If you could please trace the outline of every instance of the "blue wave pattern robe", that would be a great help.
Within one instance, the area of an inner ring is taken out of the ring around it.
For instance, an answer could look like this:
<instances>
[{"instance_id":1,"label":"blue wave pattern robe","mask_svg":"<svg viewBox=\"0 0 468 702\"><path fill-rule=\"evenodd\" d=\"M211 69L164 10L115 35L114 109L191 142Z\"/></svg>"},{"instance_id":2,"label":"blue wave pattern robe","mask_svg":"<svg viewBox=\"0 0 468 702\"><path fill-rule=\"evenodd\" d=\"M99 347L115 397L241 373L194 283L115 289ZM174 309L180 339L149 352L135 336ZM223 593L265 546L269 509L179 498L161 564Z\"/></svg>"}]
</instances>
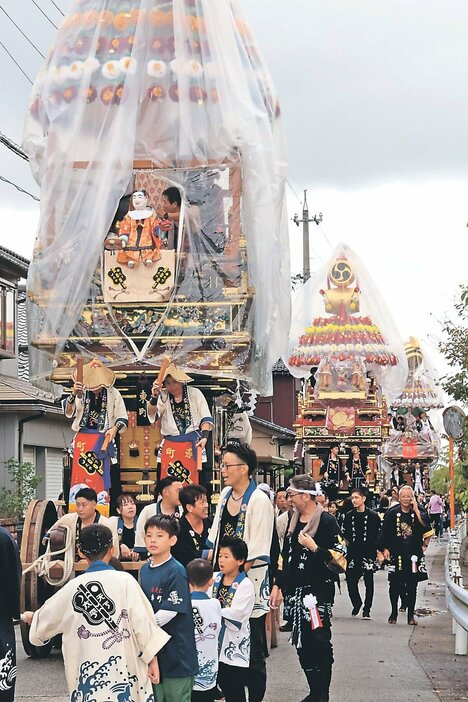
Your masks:
<instances>
[{"instance_id":1,"label":"blue wave pattern robe","mask_svg":"<svg viewBox=\"0 0 468 702\"><path fill-rule=\"evenodd\" d=\"M69 582L51 598L35 613L30 632L30 640L33 645L40 646L58 634L63 633L63 653L65 670L71 701L92 700L96 702L154 702L152 686L148 676L148 663L169 640L169 636L155 623L152 608L135 579L128 573L118 572L107 564L97 561L91 565L83 575Z\"/></svg>"}]
</instances>

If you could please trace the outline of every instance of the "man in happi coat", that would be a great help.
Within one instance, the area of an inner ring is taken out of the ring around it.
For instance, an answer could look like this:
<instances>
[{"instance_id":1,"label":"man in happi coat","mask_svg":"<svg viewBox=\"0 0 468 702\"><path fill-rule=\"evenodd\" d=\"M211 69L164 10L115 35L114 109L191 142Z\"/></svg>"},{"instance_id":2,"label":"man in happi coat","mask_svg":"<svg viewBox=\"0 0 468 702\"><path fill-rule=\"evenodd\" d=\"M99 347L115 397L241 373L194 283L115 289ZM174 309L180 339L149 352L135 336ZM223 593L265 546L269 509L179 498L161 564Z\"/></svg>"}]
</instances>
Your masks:
<instances>
[{"instance_id":1,"label":"man in happi coat","mask_svg":"<svg viewBox=\"0 0 468 702\"><path fill-rule=\"evenodd\" d=\"M74 538L64 544L64 546L67 550L62 557L65 561L68 556L72 562L81 560L79 551L80 547L81 533L82 529L98 523L111 529L113 537L114 557L119 558L120 552L119 539L117 531L116 522L111 520L99 513L97 509L97 495L95 489L84 487L76 493L75 512L70 512L60 517L47 533L46 538L50 538L51 532L58 527L65 527L71 530Z\"/></svg>"},{"instance_id":2,"label":"man in happi coat","mask_svg":"<svg viewBox=\"0 0 468 702\"><path fill-rule=\"evenodd\" d=\"M343 535L347 543L347 563L346 578L349 596L353 607L352 616L358 615L362 605L362 599L360 595L358 586L361 576L364 580L365 586L365 601L362 615L363 619L370 619L370 613L373 601L374 591L374 574L376 562L376 544L381 526L381 520L377 513L366 506L366 491L361 488L354 488L351 494L353 509L345 515L343 525Z\"/></svg>"},{"instance_id":3,"label":"man in happi coat","mask_svg":"<svg viewBox=\"0 0 468 702\"><path fill-rule=\"evenodd\" d=\"M248 549L248 555L244 568L255 588L255 601L252 616L250 620L251 636L250 664L248 671L247 684L250 702L262 702L266 688L266 641L265 622L269 607L270 582L268 569L274 524L274 508L268 496L256 486L252 476L257 467L257 458L255 452L243 443L227 443L223 453L221 468L223 479L226 486L221 493L213 523L208 536L207 544L213 551L214 569L218 570L218 554L221 541L226 536L236 536L246 542Z\"/></svg>"},{"instance_id":4,"label":"man in happi coat","mask_svg":"<svg viewBox=\"0 0 468 702\"><path fill-rule=\"evenodd\" d=\"M102 513L109 517L109 492L111 485L110 465L116 454L115 440L118 433L125 431L128 425L128 416L124 401L119 391L113 387L115 380L115 373L98 360L94 360L83 367L83 377L82 381L75 376L72 391L63 403L65 416L73 419L72 428L76 433L73 442L73 456L69 508L72 513L75 509L74 494L77 489L88 486L96 490L99 497L99 508Z\"/></svg>"},{"instance_id":5,"label":"man in happi coat","mask_svg":"<svg viewBox=\"0 0 468 702\"><path fill-rule=\"evenodd\" d=\"M288 493L295 509L288 530L283 549L283 570L279 572L270 599L272 608L277 608L281 602L281 589L289 595L292 611L292 642L296 647L300 664L306 676L310 690L306 702L328 702L333 662L333 648L331 640L331 615L338 569L343 572L345 564L346 545L340 534L340 530L335 518L324 510L316 500L317 491L315 480L306 474L291 479Z\"/></svg>"},{"instance_id":6,"label":"man in happi coat","mask_svg":"<svg viewBox=\"0 0 468 702\"><path fill-rule=\"evenodd\" d=\"M406 602L407 608L407 620L409 625L417 625L414 615L418 583L428 579L424 555L433 532L429 518L423 507L419 505L410 486L403 486L399 492L399 503L389 509L385 515L381 531L377 540L378 556L379 561L388 560L389 564L388 568L389 594L391 606L391 612L387 622L395 625L398 615L398 598L402 595L402 600Z\"/></svg>"},{"instance_id":7,"label":"man in happi coat","mask_svg":"<svg viewBox=\"0 0 468 702\"><path fill-rule=\"evenodd\" d=\"M160 387L157 380L153 383L151 396L147 406L147 415L150 423L160 420L160 430L163 437L159 454L161 465L161 479L168 474L189 482L199 483L198 471L202 467L197 465L197 453L199 449L202 453L202 462L206 460L205 447L213 426L213 419L210 413L206 399L199 389L187 386L193 379L173 364L169 364L163 373L161 380L164 387ZM177 449L181 451L179 460L174 460Z\"/></svg>"},{"instance_id":8,"label":"man in happi coat","mask_svg":"<svg viewBox=\"0 0 468 702\"><path fill-rule=\"evenodd\" d=\"M151 682L159 683L159 669L156 655L170 638L155 622L152 609L136 580L129 573L117 572L109 563L112 553L112 533L106 526L95 524L82 530L80 553L90 564L84 574L68 583L51 598L36 612L25 612L22 616L23 622L31 624L30 640L33 645L40 646L58 634L63 634L63 652L65 671L71 702L91 699L95 702L154 702Z\"/></svg>"},{"instance_id":9,"label":"man in happi coat","mask_svg":"<svg viewBox=\"0 0 468 702\"><path fill-rule=\"evenodd\" d=\"M1 571L0 584L0 702L13 702L15 693L16 673L16 653L15 634L13 620L19 618L19 604L21 577L21 566L16 543L6 529L0 526L0 567Z\"/></svg>"}]
</instances>

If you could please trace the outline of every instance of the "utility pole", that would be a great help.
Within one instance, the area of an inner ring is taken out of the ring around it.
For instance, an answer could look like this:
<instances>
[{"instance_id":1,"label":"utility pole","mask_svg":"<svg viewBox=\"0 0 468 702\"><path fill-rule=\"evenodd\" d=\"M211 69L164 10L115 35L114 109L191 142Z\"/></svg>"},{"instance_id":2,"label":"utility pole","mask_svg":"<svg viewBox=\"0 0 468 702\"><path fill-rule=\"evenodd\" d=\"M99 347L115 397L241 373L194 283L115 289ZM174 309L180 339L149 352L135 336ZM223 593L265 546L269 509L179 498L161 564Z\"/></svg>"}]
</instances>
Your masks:
<instances>
[{"instance_id":1,"label":"utility pole","mask_svg":"<svg viewBox=\"0 0 468 702\"><path fill-rule=\"evenodd\" d=\"M321 213L315 215L311 218L309 218L309 213L307 201L307 190L304 190L304 202L303 206L302 219L299 219L298 214L295 214L293 218L294 223L298 226L302 223L303 225L303 277L305 283L310 277L310 262L309 239L309 223L314 222L318 225L323 221L323 214Z\"/></svg>"}]
</instances>

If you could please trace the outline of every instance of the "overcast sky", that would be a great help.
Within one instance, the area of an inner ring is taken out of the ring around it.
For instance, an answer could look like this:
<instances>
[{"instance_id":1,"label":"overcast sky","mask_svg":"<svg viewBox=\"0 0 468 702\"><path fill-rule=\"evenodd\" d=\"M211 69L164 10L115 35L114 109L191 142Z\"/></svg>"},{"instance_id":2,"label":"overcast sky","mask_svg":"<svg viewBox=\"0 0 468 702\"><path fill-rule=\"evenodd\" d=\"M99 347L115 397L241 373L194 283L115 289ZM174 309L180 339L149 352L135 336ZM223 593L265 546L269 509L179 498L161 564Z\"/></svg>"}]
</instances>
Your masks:
<instances>
[{"instance_id":1,"label":"overcast sky","mask_svg":"<svg viewBox=\"0 0 468 702\"><path fill-rule=\"evenodd\" d=\"M451 307L457 284L466 280L468 204L468 141L466 136L468 120L468 2L462 0L279 0L243 0L243 8L254 29L280 95L289 162L288 202L291 216L301 209L302 190L307 187L310 212L322 211L325 219L320 227L311 224L312 270L329 257L332 246L343 240L358 252L384 295L404 338L412 334L433 343L440 334L439 321ZM37 219L37 204L0 181L1 243L29 257ZM0 130L19 143L30 85L0 46L2 93L0 101ZM2 5L44 54L56 31L29 0L2 0ZM43 61L3 14L0 24L0 38L32 79ZM38 195L27 164L0 147L0 174ZM302 246L299 230L291 224L294 270L299 269ZM37 0L55 24L61 19L51 0ZM64 11L69 3L64 0L54 0Z\"/></svg>"}]
</instances>

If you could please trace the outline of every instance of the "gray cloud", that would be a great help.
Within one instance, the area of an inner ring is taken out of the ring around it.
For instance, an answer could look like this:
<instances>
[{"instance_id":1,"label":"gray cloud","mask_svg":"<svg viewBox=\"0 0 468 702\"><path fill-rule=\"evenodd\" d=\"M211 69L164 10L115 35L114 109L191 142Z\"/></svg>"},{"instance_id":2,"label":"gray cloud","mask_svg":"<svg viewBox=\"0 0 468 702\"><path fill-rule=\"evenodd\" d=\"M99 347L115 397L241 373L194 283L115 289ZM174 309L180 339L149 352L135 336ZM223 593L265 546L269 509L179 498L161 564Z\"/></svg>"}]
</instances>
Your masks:
<instances>
[{"instance_id":1,"label":"gray cloud","mask_svg":"<svg viewBox=\"0 0 468 702\"><path fill-rule=\"evenodd\" d=\"M291 172L298 180L316 185L361 186L377 182L411 178L467 176L467 141L465 136L468 113L467 71L468 49L465 30L468 25L468 4L462 0L356 0L350 3L345 0L297 0L279 1L249 0L244 6L271 70L281 98Z\"/></svg>"},{"instance_id":2,"label":"gray cloud","mask_svg":"<svg viewBox=\"0 0 468 702\"><path fill-rule=\"evenodd\" d=\"M281 99L291 175L298 181L312 186L361 187L385 181L425 178L466 177L468 160L466 132L468 113L467 71L468 53L466 30L468 23L468 2L460 0L338 0L244 0L242 4L271 70ZM0 130L19 143L31 86L0 47L3 93L0 102ZM54 30L29 0L4 0L4 7L44 53L53 40ZM0 37L30 76L34 77L43 61L3 16L0 26ZM32 192L38 193L27 166L0 146L0 172ZM33 201L0 182L0 206L27 208L34 207ZM48 0L41 0L41 6L57 24L61 17ZM70 4L69 0L57 0L64 11Z\"/></svg>"}]
</instances>

